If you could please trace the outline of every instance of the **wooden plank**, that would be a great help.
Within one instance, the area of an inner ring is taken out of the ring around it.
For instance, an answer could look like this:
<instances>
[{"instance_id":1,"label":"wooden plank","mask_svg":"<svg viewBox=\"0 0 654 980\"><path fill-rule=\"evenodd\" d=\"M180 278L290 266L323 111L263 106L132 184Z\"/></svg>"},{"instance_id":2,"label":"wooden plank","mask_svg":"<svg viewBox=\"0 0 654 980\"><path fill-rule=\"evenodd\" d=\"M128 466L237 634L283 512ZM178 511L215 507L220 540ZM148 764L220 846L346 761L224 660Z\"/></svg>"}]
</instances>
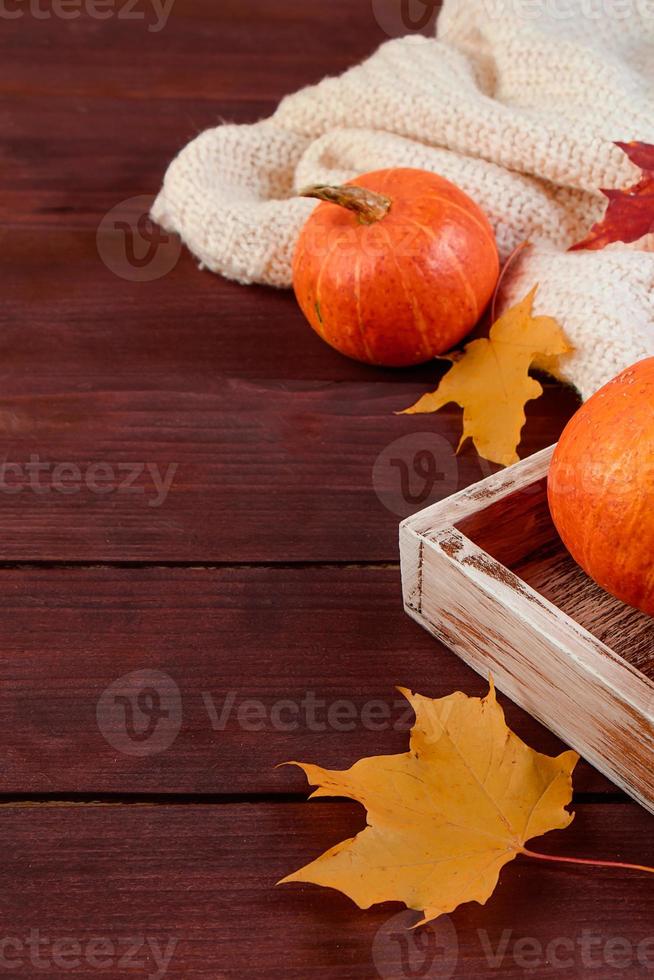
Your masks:
<instances>
[{"instance_id":1,"label":"wooden plank","mask_svg":"<svg viewBox=\"0 0 654 980\"><path fill-rule=\"evenodd\" d=\"M462 414L454 406L436 416L395 416L435 382L442 369L429 364L413 372L378 371L348 360L325 346L304 321L290 293L240 287L196 270L188 255L163 279L132 283L114 274L98 258L94 232L27 228L0 234L5 273L2 314L2 391L0 413L6 462L23 465L34 454L51 464L124 466L154 464L162 474L177 466L170 492L161 507L151 507L154 493L63 493L0 492L0 557L6 560L172 560L199 561L395 560L398 518L476 480L490 470L470 448L455 459ZM573 392L550 386L544 398L531 403L521 452L528 454L555 441L577 402ZM434 470L423 479L416 471L417 453L430 451ZM377 498L380 465L385 504Z\"/></svg>"},{"instance_id":2,"label":"wooden plank","mask_svg":"<svg viewBox=\"0 0 654 980\"><path fill-rule=\"evenodd\" d=\"M134 271L123 250L103 261L98 254L98 227L108 208L122 204L119 195L99 191L76 198L69 192L56 206L45 203L51 196L36 197L36 212L0 229L0 246L3 256L3 290L0 317L4 391L17 392L27 369L30 373L30 390L63 388L151 390L169 387L200 392L210 384L224 383L224 375L274 380L390 382L407 386L408 397L416 397L438 382L445 367L433 361L411 369L383 369L361 364L336 352L313 332L300 311L291 291L257 286L245 287L199 269L186 249L178 253L167 240L161 241L162 258L154 258L154 278L135 282L126 277ZM532 451L539 439L545 443L579 405L573 390L546 382L546 397L527 404L528 424L523 451ZM143 212L127 204L118 217L135 223ZM413 424L435 429L441 414L416 418Z\"/></svg>"},{"instance_id":3,"label":"wooden plank","mask_svg":"<svg viewBox=\"0 0 654 980\"><path fill-rule=\"evenodd\" d=\"M3 139L3 164L0 179L2 190L15 192L11 199L3 198L3 219L16 224L22 217L58 206L61 226L66 226L69 214L87 214L90 194L103 194L102 213L132 194L157 193L169 162L185 144L203 130L226 120L239 123L252 122L274 110L274 102L263 97L239 104L217 91L213 99L186 100L170 97L159 111L144 111L144 102L108 96L89 98L82 95L66 96L0 94L0 114L9 121ZM67 204L71 211L62 210Z\"/></svg>"},{"instance_id":4,"label":"wooden plank","mask_svg":"<svg viewBox=\"0 0 654 980\"><path fill-rule=\"evenodd\" d=\"M291 0L274 5L267 0L249 0L247 6L237 0L180 0L162 5L169 8L167 19L156 14L161 5L142 0L129 4L121 0L113 5L113 15L102 20L88 14L89 3L79 0L79 16L66 20L53 14L47 18L48 4L39 4L40 19L30 17L29 8L17 19L4 18L0 49L4 69L0 93L74 97L115 96L128 100L143 98L149 102L176 98L209 100L227 94L236 100L265 97L272 102L304 85L318 81L327 74L338 74L367 55L390 36L381 27L372 5L334 0L328 5ZM30 61L39 63L40 72L30 71ZM378 10L385 2L376 0Z\"/></svg>"},{"instance_id":5,"label":"wooden plank","mask_svg":"<svg viewBox=\"0 0 654 980\"><path fill-rule=\"evenodd\" d=\"M119 195L100 192L76 198L69 192L53 208L42 196L33 215L0 230L0 248L3 254L3 300L0 312L4 384L13 384L10 394L19 389L25 370L30 370L30 390L61 388L137 390L167 389L199 391L225 385L224 376L285 380L392 382L412 385L410 396L419 394L439 378L443 368L433 362L414 369L377 369L346 358L324 343L307 324L291 291L255 286L245 287L199 269L185 249L170 269L178 254L167 241L161 243L162 254L152 272L166 271L162 276L135 282L126 277L133 271L124 251L111 258L111 267L100 259L97 244L97 228L107 209L121 204ZM550 408L560 399L559 419L568 416L575 396L559 389ZM134 223L143 212L128 205L118 215Z\"/></svg>"},{"instance_id":6,"label":"wooden plank","mask_svg":"<svg viewBox=\"0 0 654 980\"><path fill-rule=\"evenodd\" d=\"M298 770L273 767L292 758L344 769L362 756L405 751L412 718L395 687L401 685L431 696L444 696L458 689L480 696L488 685L408 618L402 609L398 568L167 568L129 569L101 568L17 568L0 573L0 730L4 733L0 788L1 794L169 794L240 794L304 792L305 781ZM563 746L527 715L505 700L509 725L539 750L557 754ZM612 791L613 786L582 763L574 780L579 792Z\"/></svg>"},{"instance_id":7,"label":"wooden plank","mask_svg":"<svg viewBox=\"0 0 654 980\"><path fill-rule=\"evenodd\" d=\"M81 15L70 20L48 15L45 3L40 6L38 24L30 23L30 8L23 9L23 17L3 20L0 55L4 70L0 85L0 114L6 119L0 187L15 192L9 201L3 194L0 220L8 221L22 215L57 213L63 223L71 213L84 213L91 195L98 190L114 196L105 211L125 195L156 191L168 161L185 143L207 127L224 122L253 122L272 113L282 96L349 68L389 38L389 18L379 13L386 3L352 5L348 0L309 5L299 0L272 5L266 0L254 0L246 5L232 0L174 0L162 31L148 31L159 19L150 0L134 0L132 19L121 15L127 0L117 0L113 15L101 21L83 12L88 0L79 0ZM339 44L332 43L335 28L339 34Z\"/></svg>"},{"instance_id":8,"label":"wooden plank","mask_svg":"<svg viewBox=\"0 0 654 980\"><path fill-rule=\"evenodd\" d=\"M140 946L136 976L185 978L288 980L364 980L420 976L474 980L561 976L583 980L649 976L654 962L652 877L632 872L562 866L521 858L504 868L497 890L485 907L469 904L420 934L408 932L409 917L400 904L388 903L362 912L338 892L299 884L274 888L276 880L365 826L362 811L353 804L316 803L290 805L158 807L6 807L0 808L1 882L0 933L5 943L3 951L18 977L42 975L29 960L38 941L42 972L92 979L101 971L113 977L132 975L124 959L130 944ZM539 849L552 853L654 864L651 818L635 805L580 806L571 828L538 841Z\"/></svg>"},{"instance_id":9,"label":"wooden plank","mask_svg":"<svg viewBox=\"0 0 654 980\"><path fill-rule=\"evenodd\" d=\"M481 477L483 465L472 450L455 457L460 421L458 414L446 413L436 423L392 415L415 398L416 386L259 382L207 378L191 392L193 373L179 379L185 391L156 387L155 371L143 382L133 361L121 384L148 385L145 391L47 390L45 379L33 387L42 393L19 397L5 389L0 400L6 459L0 491L1 560L255 562L396 560L398 519L419 508L423 492L435 500ZM428 479L413 474L418 454L425 452L434 465ZM536 417L530 435L541 441L542 423L554 438L551 418ZM54 363L50 368L52 388L57 384ZM42 466L40 475L27 469Z\"/></svg>"}]
</instances>

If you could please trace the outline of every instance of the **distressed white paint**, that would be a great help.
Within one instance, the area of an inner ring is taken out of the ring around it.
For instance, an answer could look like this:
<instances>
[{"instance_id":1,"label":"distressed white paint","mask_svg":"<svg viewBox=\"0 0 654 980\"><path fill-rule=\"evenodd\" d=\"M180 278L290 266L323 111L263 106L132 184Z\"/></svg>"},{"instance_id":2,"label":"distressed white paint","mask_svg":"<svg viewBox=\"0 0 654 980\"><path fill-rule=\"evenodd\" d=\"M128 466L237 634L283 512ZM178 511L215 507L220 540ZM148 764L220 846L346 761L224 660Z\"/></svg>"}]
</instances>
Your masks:
<instances>
[{"instance_id":1,"label":"distressed white paint","mask_svg":"<svg viewBox=\"0 0 654 980\"><path fill-rule=\"evenodd\" d=\"M533 492L526 498L542 508L544 490L534 488L547 474L553 449L547 449L403 521L399 531L405 611L485 677L492 673L498 688L537 718L628 793L654 813L654 681L476 545L456 527L472 517L482 521L484 511L503 500L510 509L511 497L530 486ZM642 647L644 629L650 633L649 619L641 618L636 625ZM519 521L515 522L515 536L524 533Z\"/></svg>"}]
</instances>

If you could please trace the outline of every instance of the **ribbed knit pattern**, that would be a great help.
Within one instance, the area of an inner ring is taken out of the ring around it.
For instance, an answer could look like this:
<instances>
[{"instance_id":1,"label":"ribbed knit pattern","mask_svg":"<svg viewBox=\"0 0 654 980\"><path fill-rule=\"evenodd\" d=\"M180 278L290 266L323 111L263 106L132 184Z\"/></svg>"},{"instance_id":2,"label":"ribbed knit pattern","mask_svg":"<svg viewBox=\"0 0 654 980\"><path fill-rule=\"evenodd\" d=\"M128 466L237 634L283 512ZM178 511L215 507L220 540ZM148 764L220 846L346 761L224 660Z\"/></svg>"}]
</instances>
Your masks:
<instances>
[{"instance_id":1,"label":"ribbed knit pattern","mask_svg":"<svg viewBox=\"0 0 654 980\"><path fill-rule=\"evenodd\" d=\"M284 99L271 119L249 126L223 125L202 133L172 161L152 213L156 221L179 234L205 267L243 283L260 282L282 287L291 285L291 259L299 230L316 204L292 195L310 183L339 183L365 172L391 166L411 166L437 172L457 183L486 211L495 230L503 259L524 240L532 242L509 273L501 301L506 307L540 282L535 311L558 317L575 349L554 370L586 397L629 364L654 353L654 251L647 251L647 239L635 246L613 245L601 252L566 252L570 245L583 238L606 207L598 188L623 188L636 181L640 173L613 142L639 140L654 144L654 0L446 0L435 39L412 36L387 42L364 63Z\"/></svg>"}]
</instances>

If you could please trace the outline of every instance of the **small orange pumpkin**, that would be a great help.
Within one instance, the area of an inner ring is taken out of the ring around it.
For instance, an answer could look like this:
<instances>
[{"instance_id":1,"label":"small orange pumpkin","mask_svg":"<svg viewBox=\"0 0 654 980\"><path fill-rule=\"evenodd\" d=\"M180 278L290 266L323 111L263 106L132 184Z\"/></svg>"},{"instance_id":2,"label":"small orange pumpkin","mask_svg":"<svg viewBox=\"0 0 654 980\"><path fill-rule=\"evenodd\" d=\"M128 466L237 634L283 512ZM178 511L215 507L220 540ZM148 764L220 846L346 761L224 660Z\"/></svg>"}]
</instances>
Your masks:
<instances>
[{"instance_id":1,"label":"small orange pumpkin","mask_svg":"<svg viewBox=\"0 0 654 980\"><path fill-rule=\"evenodd\" d=\"M427 361L455 346L477 323L494 291L500 271L494 233L483 211L457 186L435 174L407 167L368 173L340 187L320 186L306 189L301 194L324 201L309 218L299 238L294 257L293 276L296 297L311 326L330 346L355 359L375 365L406 366Z\"/></svg>"},{"instance_id":2,"label":"small orange pumpkin","mask_svg":"<svg viewBox=\"0 0 654 980\"><path fill-rule=\"evenodd\" d=\"M591 397L568 423L555 450L548 481L548 496L553 521L564 543L579 565L602 587L627 603L654 616L654 358L648 358L629 368Z\"/></svg>"}]
</instances>

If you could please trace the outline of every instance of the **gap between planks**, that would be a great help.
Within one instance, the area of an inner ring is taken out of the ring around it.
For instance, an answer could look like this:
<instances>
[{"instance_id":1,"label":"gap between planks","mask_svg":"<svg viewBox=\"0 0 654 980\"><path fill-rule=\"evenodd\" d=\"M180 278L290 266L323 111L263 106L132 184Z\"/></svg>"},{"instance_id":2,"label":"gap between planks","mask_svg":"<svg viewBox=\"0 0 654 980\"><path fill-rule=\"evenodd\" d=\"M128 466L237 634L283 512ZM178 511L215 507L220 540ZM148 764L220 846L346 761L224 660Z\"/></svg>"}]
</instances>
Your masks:
<instances>
[{"instance_id":1,"label":"gap between planks","mask_svg":"<svg viewBox=\"0 0 654 980\"><path fill-rule=\"evenodd\" d=\"M0 795L0 809L9 807L68 806L202 806L213 805L220 806L276 804L281 805L305 803L320 806L331 806L344 803L357 803L346 798L337 797L310 799L307 793L208 794L204 795L186 794L14 794ZM606 794L600 792L574 793L570 806L584 806L614 804L639 806L628 795L617 790Z\"/></svg>"},{"instance_id":2,"label":"gap between planks","mask_svg":"<svg viewBox=\"0 0 654 980\"><path fill-rule=\"evenodd\" d=\"M375 560L355 562L347 560L327 560L269 561L265 562L249 561L238 562L167 560L65 560L50 559L39 561L30 560L0 561L0 571L25 570L65 570L113 568L131 570L179 569L198 570L228 570L251 569L290 570L333 568L346 570L359 569L400 570L400 561Z\"/></svg>"}]
</instances>

